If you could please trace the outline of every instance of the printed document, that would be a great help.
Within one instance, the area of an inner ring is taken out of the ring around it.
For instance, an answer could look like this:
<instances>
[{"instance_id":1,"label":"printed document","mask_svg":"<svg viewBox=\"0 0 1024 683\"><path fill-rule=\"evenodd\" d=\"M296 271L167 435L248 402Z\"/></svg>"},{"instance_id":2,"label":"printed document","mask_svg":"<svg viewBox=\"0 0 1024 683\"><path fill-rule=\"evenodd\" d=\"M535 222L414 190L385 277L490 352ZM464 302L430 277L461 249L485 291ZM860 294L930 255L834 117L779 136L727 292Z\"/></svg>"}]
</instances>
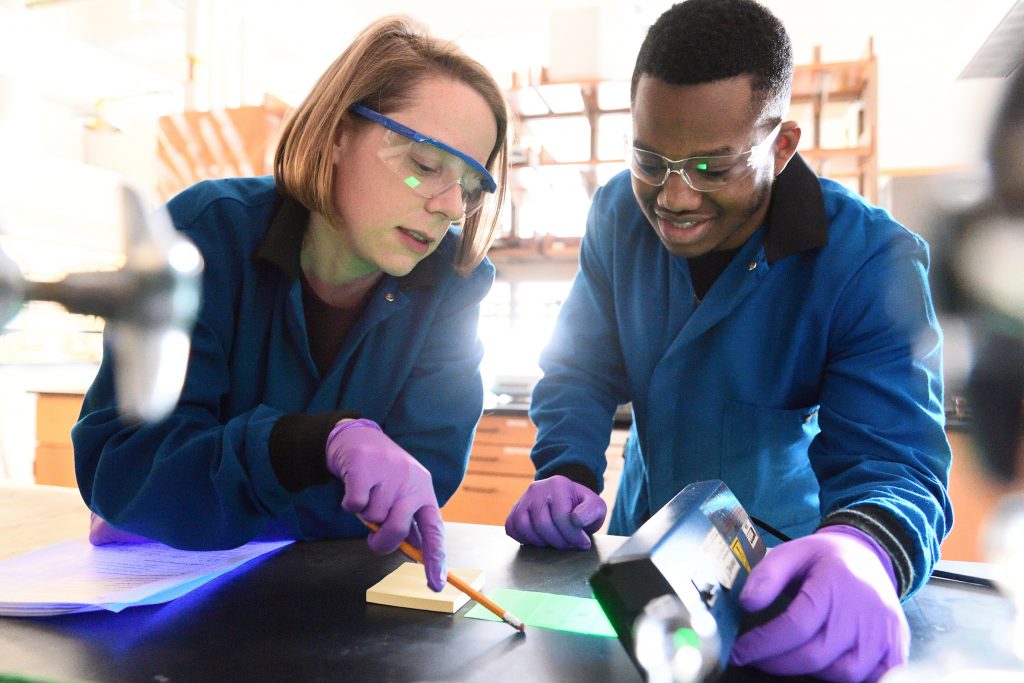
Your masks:
<instances>
[{"instance_id":1,"label":"printed document","mask_svg":"<svg viewBox=\"0 0 1024 683\"><path fill-rule=\"evenodd\" d=\"M294 541L253 542L232 550L214 551L188 551L174 549L160 543L116 544L94 547L85 539L62 542L0 561L0 616L42 616L101 610L118 612L128 607L166 602L178 597L247 562L285 546Z\"/></svg>"}]
</instances>

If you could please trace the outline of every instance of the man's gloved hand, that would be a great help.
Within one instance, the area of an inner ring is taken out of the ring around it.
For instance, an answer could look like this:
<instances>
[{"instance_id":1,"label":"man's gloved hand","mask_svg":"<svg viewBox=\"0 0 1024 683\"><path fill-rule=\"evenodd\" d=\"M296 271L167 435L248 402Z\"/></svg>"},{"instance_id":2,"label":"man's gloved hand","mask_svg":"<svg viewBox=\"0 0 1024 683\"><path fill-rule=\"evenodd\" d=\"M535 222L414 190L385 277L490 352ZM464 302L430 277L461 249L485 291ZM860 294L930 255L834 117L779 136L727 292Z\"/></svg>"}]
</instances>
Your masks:
<instances>
[{"instance_id":1,"label":"man's gloved hand","mask_svg":"<svg viewBox=\"0 0 1024 683\"><path fill-rule=\"evenodd\" d=\"M152 542L150 539L128 532L116 529L100 517L91 511L90 521L89 540L92 545L96 546L119 543L125 544L142 543Z\"/></svg>"},{"instance_id":2,"label":"man's gloved hand","mask_svg":"<svg viewBox=\"0 0 1024 683\"><path fill-rule=\"evenodd\" d=\"M831 681L877 681L886 671L907 661L910 639L909 628L899 601L891 559L876 541L867 534L851 526L835 525L822 528L812 535L787 542L772 550L752 571L739 598L742 608L751 612L765 609L791 585L800 589L784 612L772 620L741 635L732 650L731 663L738 665L749 665L769 673L783 675L810 674Z\"/></svg>"},{"instance_id":3,"label":"man's gloved hand","mask_svg":"<svg viewBox=\"0 0 1024 683\"><path fill-rule=\"evenodd\" d=\"M365 419L339 421L328 437L326 447L327 469L345 484L345 493L341 504L343 509L379 525L379 529L369 535L368 546L375 552L383 554L393 552L404 539L422 550L428 586L436 592L444 587L447 576L443 523L434 491L430 472L386 435L375 422Z\"/></svg>"},{"instance_id":4,"label":"man's gloved hand","mask_svg":"<svg viewBox=\"0 0 1024 683\"><path fill-rule=\"evenodd\" d=\"M550 546L561 549L572 547L584 550L591 548L591 540L588 534L596 532L602 525L608 509L599 495L588 488L563 476L556 475L549 478L533 482L513 507L508 516L505 525L506 533L520 543L541 546Z\"/></svg>"}]
</instances>

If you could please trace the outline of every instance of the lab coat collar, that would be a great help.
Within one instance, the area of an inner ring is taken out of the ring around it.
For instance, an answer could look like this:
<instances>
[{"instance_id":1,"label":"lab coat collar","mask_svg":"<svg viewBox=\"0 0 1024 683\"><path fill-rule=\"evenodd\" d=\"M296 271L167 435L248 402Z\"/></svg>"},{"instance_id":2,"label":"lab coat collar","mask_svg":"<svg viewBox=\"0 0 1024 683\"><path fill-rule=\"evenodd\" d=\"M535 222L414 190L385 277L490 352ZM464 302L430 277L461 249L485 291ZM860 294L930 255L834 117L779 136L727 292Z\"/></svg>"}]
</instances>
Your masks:
<instances>
[{"instance_id":1,"label":"lab coat collar","mask_svg":"<svg viewBox=\"0 0 1024 683\"><path fill-rule=\"evenodd\" d=\"M797 152L775 182L767 219L767 231L764 241L765 257L769 264L786 256L824 246L828 240L828 225L823 196L818 178Z\"/></svg>"},{"instance_id":2,"label":"lab coat collar","mask_svg":"<svg viewBox=\"0 0 1024 683\"><path fill-rule=\"evenodd\" d=\"M303 236L308 225L310 210L294 199L282 194L282 200L255 255L256 259L268 262L277 267L291 280L298 280L301 272L300 255ZM407 275L397 279L400 289L423 286L430 286L440 281L442 261L438 252L450 252L450 240L446 239L436 252L420 263Z\"/></svg>"}]
</instances>

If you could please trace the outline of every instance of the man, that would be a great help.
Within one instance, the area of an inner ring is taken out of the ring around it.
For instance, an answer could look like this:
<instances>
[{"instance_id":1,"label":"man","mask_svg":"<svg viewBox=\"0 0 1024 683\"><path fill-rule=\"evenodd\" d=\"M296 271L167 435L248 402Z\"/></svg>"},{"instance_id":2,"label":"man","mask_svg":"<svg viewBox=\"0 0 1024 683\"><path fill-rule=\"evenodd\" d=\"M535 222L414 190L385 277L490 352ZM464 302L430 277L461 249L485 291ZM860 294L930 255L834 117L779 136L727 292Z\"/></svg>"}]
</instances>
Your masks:
<instances>
[{"instance_id":1,"label":"man","mask_svg":"<svg viewBox=\"0 0 1024 683\"><path fill-rule=\"evenodd\" d=\"M667 10L650 29L637 58L631 90L634 141L630 169L596 192L581 250L579 272L540 364L545 374L533 393L530 415L539 430L532 456L537 477L510 513L505 530L521 543L587 549L607 510L598 496L614 409L631 401L634 417L609 532L628 536L690 481L723 479L751 515L797 539L775 548L754 570L740 598L746 610L763 610L793 584L801 589L781 616L741 636L733 651L733 662L780 674L810 673L832 680L873 680L907 658L909 631L899 603L925 584L953 518L946 492L950 453L945 437L940 360L942 344L927 284L928 247L922 240L836 182L817 178L796 153L801 132L797 122L782 120L788 108L793 68L790 41L779 19L751 0L688 0Z\"/></svg>"}]
</instances>

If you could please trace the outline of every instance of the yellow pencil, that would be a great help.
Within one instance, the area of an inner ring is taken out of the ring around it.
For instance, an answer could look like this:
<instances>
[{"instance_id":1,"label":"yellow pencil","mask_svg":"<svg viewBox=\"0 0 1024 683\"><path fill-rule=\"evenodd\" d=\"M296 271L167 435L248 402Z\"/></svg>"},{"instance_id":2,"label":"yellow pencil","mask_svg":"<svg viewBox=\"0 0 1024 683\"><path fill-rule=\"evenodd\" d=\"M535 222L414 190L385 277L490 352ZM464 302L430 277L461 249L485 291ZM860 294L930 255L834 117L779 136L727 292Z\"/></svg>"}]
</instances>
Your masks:
<instances>
[{"instance_id":1,"label":"yellow pencil","mask_svg":"<svg viewBox=\"0 0 1024 683\"><path fill-rule=\"evenodd\" d=\"M463 580L449 572L447 576L447 582L496 615L521 633L525 634L525 624L519 619L492 601ZM418 563L423 564L423 556L421 551L406 541L402 541L399 548L404 554ZM379 525L360 518L362 522L373 531L378 531Z\"/></svg>"}]
</instances>

